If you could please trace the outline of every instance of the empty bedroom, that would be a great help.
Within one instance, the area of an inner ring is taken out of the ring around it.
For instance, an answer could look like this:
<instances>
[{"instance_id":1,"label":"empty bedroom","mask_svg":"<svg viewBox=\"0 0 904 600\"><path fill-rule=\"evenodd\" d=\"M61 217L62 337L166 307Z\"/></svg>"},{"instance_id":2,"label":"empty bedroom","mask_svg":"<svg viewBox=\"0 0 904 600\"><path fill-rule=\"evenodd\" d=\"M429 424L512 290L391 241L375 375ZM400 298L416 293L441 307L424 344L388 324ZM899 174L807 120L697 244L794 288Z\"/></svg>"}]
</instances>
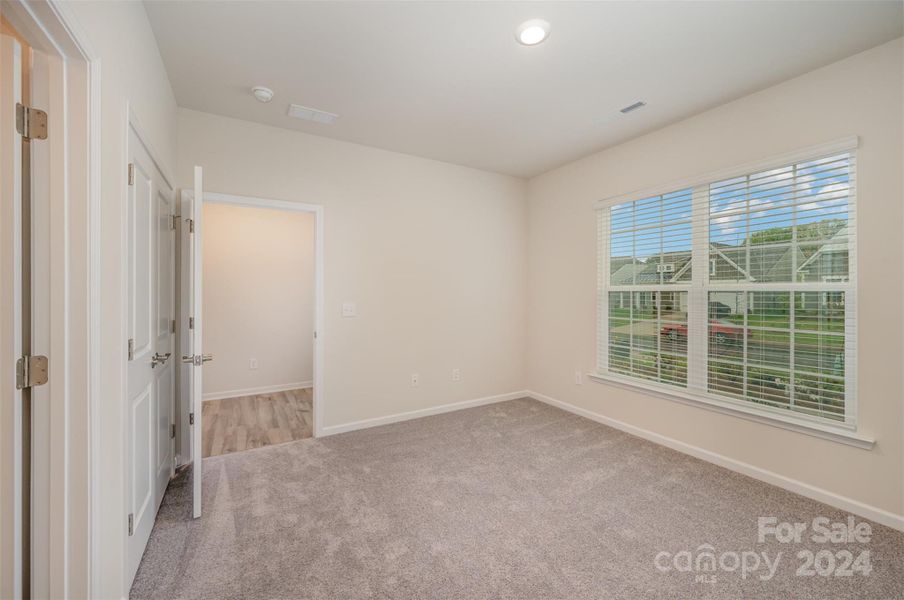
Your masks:
<instances>
[{"instance_id":1,"label":"empty bedroom","mask_svg":"<svg viewBox=\"0 0 904 600\"><path fill-rule=\"evenodd\" d=\"M321 599L904 599L904 3L899 0L669 1L132 1L0 0L0 599Z\"/></svg>"}]
</instances>

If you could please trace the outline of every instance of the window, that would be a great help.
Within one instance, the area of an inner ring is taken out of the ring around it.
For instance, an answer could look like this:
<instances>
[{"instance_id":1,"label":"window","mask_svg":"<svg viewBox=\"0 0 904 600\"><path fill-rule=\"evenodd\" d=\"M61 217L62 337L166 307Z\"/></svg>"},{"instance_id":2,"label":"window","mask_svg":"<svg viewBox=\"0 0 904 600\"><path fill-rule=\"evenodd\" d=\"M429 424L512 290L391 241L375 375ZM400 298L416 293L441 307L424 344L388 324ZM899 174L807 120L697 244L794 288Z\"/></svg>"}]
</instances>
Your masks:
<instances>
[{"instance_id":1,"label":"window","mask_svg":"<svg viewBox=\"0 0 904 600\"><path fill-rule=\"evenodd\" d=\"M599 204L600 262L598 371L604 376L636 380L724 404L800 420L815 420L854 427L855 260L855 139L717 177L654 194L638 194Z\"/></svg>"}]
</instances>

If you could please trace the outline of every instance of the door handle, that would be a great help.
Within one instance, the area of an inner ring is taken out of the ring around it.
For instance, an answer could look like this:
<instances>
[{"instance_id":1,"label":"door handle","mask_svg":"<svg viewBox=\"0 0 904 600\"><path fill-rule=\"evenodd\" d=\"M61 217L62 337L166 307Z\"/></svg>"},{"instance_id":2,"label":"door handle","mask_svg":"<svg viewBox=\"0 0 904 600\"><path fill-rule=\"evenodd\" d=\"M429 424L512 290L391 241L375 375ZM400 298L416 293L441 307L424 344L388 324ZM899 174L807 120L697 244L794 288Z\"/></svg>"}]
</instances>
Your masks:
<instances>
[{"instance_id":1,"label":"door handle","mask_svg":"<svg viewBox=\"0 0 904 600\"><path fill-rule=\"evenodd\" d=\"M159 353L155 353L151 360L151 367L154 368L159 364L164 364L168 360L172 353L167 353L163 354Z\"/></svg>"},{"instance_id":2,"label":"door handle","mask_svg":"<svg viewBox=\"0 0 904 600\"><path fill-rule=\"evenodd\" d=\"M182 356L182 363L189 363L195 366L201 366L203 363L212 361L215 357L211 354L205 354L201 355Z\"/></svg>"}]
</instances>

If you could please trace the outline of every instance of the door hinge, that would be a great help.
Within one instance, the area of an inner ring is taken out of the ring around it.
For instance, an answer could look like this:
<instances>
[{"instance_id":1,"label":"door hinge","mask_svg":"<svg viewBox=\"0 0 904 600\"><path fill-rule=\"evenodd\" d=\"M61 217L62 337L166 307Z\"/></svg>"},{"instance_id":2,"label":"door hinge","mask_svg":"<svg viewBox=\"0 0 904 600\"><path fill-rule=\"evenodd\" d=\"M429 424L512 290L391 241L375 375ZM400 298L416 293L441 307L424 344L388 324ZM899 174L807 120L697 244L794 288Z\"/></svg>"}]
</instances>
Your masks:
<instances>
[{"instance_id":1,"label":"door hinge","mask_svg":"<svg viewBox=\"0 0 904 600\"><path fill-rule=\"evenodd\" d=\"M176 436L176 426L175 424L171 424L171 439L174 439Z\"/></svg>"},{"instance_id":2,"label":"door hinge","mask_svg":"<svg viewBox=\"0 0 904 600\"><path fill-rule=\"evenodd\" d=\"M176 333L176 321L174 318L171 322L171 333Z\"/></svg>"},{"instance_id":3,"label":"door hinge","mask_svg":"<svg viewBox=\"0 0 904 600\"><path fill-rule=\"evenodd\" d=\"M193 219L186 219L187 222L189 227L189 231L190 233L194 233L194 223Z\"/></svg>"},{"instance_id":4,"label":"door hinge","mask_svg":"<svg viewBox=\"0 0 904 600\"><path fill-rule=\"evenodd\" d=\"M134 339L129 339L128 342L128 360L130 361L134 359Z\"/></svg>"},{"instance_id":5,"label":"door hinge","mask_svg":"<svg viewBox=\"0 0 904 600\"><path fill-rule=\"evenodd\" d=\"M189 317L189 329L194 329L194 319L193 317Z\"/></svg>"},{"instance_id":6,"label":"door hinge","mask_svg":"<svg viewBox=\"0 0 904 600\"><path fill-rule=\"evenodd\" d=\"M318 335L316 329L313 333L314 340L315 338L316 340Z\"/></svg>"},{"instance_id":7,"label":"door hinge","mask_svg":"<svg viewBox=\"0 0 904 600\"><path fill-rule=\"evenodd\" d=\"M194 421L195 421L194 417L194 413L193 412L189 414L189 423L190 425L194 425Z\"/></svg>"},{"instance_id":8,"label":"door hinge","mask_svg":"<svg viewBox=\"0 0 904 600\"><path fill-rule=\"evenodd\" d=\"M46 384L48 381L48 360L46 356L22 356L16 362L16 389L22 389L29 388Z\"/></svg>"},{"instance_id":9,"label":"door hinge","mask_svg":"<svg viewBox=\"0 0 904 600\"><path fill-rule=\"evenodd\" d=\"M16 126L17 132L27 139L47 139L48 128L47 127L47 113L41 110L27 107L17 102L16 109Z\"/></svg>"},{"instance_id":10,"label":"door hinge","mask_svg":"<svg viewBox=\"0 0 904 600\"><path fill-rule=\"evenodd\" d=\"M135 165L132 163L128 163L128 185L130 186L134 185L135 181Z\"/></svg>"},{"instance_id":11,"label":"door hinge","mask_svg":"<svg viewBox=\"0 0 904 600\"><path fill-rule=\"evenodd\" d=\"M134 532L134 515L135 514L131 513L128 516L128 536L132 536Z\"/></svg>"},{"instance_id":12,"label":"door hinge","mask_svg":"<svg viewBox=\"0 0 904 600\"><path fill-rule=\"evenodd\" d=\"M180 217L177 215L172 215L171 220L171 227L172 231L177 229L177 225Z\"/></svg>"}]
</instances>

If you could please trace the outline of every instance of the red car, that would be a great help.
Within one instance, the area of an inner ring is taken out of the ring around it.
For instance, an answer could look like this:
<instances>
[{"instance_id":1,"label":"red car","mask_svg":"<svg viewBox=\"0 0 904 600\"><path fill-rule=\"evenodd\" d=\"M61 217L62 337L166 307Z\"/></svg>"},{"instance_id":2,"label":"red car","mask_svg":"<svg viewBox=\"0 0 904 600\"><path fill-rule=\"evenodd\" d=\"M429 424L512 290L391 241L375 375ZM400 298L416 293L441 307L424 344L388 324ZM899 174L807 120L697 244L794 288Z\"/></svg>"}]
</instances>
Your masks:
<instances>
[{"instance_id":1,"label":"red car","mask_svg":"<svg viewBox=\"0 0 904 600\"><path fill-rule=\"evenodd\" d=\"M740 342L743 334L743 329L736 324L724 319L710 319L709 324L709 335L714 339L717 344L723 344L729 342ZM688 329L686 324L664 324L661 328L660 334L672 341L677 341L682 338L686 338L688 334Z\"/></svg>"}]
</instances>

